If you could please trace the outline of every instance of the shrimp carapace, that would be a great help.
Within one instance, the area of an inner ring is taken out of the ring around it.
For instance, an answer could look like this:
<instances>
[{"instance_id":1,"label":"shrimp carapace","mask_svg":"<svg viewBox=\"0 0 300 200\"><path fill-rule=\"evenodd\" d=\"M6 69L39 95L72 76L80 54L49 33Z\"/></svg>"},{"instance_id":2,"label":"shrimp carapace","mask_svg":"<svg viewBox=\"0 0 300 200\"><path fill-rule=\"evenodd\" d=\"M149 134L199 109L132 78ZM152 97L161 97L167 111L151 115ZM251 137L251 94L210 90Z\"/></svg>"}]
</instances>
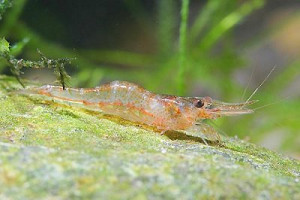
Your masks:
<instances>
[{"instance_id":1,"label":"shrimp carapace","mask_svg":"<svg viewBox=\"0 0 300 200\"><path fill-rule=\"evenodd\" d=\"M186 130L194 126L197 126L198 122L204 119L214 119L222 116L246 114L254 112L246 107L256 101L251 101L244 103L231 104L213 100L209 97L182 97L167 95L161 95L150 92L135 84L123 81L114 81L95 88L66 88L64 91L62 87L49 85L26 89L31 93L35 93L48 96L65 101L81 103L87 108L91 107L96 108L107 114L115 115L128 120L148 125L153 126L163 131L170 130Z\"/></svg>"}]
</instances>

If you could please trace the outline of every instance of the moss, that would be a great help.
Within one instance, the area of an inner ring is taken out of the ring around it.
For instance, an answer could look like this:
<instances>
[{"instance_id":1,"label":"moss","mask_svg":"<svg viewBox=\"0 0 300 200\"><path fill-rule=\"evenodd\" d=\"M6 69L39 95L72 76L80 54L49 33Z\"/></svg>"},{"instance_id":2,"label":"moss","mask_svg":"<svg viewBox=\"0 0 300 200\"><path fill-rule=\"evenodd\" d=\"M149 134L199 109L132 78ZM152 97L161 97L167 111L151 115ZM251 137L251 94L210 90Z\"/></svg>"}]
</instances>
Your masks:
<instances>
[{"instance_id":1,"label":"moss","mask_svg":"<svg viewBox=\"0 0 300 200\"><path fill-rule=\"evenodd\" d=\"M16 199L62 198L131 199L148 199L161 198L172 199L176 198L185 199L202 198L247 199L300 199L300 166L299 162L268 150L237 139L224 137L222 145L204 145L199 138L187 136L181 133L169 133L163 136L149 129L142 128L135 124L101 114L66 105L62 105L37 97L23 96L13 92L20 87L12 77L0 76L0 156L0 197Z\"/></svg>"}]
</instances>

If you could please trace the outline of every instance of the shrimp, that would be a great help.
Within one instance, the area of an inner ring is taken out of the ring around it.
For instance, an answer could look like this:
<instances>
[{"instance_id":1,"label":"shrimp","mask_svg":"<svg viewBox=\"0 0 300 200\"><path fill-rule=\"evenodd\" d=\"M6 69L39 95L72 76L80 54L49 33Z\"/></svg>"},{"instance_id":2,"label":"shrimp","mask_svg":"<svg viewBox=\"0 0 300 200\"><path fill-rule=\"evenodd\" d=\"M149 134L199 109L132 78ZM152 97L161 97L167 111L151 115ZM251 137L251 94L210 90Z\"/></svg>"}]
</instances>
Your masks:
<instances>
[{"instance_id":1,"label":"shrimp","mask_svg":"<svg viewBox=\"0 0 300 200\"><path fill-rule=\"evenodd\" d=\"M202 121L205 119L215 119L224 116L229 116L253 113L253 110L247 108L246 106L254 103L256 101L250 101L243 103L226 103L214 100L209 97L184 97L168 95L155 94L135 84L124 81L114 81L95 88L66 88L65 90L59 86L46 85L41 87L35 87L27 89L31 93L49 96L49 97L63 101L79 103L83 105L87 108L99 109L103 113L120 117L127 120L154 127L163 133L170 130L200 132L207 139L213 141L219 140L219 134L210 126Z\"/></svg>"}]
</instances>

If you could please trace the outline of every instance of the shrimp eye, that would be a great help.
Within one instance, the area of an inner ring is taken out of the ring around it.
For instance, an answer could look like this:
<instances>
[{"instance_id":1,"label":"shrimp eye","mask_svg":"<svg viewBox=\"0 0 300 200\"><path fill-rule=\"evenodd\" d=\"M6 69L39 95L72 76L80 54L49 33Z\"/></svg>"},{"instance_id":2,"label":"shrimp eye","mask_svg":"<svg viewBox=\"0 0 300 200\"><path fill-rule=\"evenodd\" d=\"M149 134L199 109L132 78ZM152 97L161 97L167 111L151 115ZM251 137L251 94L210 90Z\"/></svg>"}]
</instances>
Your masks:
<instances>
[{"instance_id":1,"label":"shrimp eye","mask_svg":"<svg viewBox=\"0 0 300 200\"><path fill-rule=\"evenodd\" d=\"M204 104L202 100L200 100L196 102L195 105L197 108L200 108L204 106Z\"/></svg>"}]
</instances>

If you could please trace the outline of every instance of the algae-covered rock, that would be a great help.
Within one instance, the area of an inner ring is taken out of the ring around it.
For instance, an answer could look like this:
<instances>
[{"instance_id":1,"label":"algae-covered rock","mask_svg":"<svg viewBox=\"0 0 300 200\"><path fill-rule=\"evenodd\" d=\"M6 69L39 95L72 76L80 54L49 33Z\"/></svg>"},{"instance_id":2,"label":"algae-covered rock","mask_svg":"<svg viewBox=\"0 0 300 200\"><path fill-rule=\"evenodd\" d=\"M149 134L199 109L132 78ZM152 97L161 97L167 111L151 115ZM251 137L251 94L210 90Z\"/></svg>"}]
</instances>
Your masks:
<instances>
[{"instance_id":1,"label":"algae-covered rock","mask_svg":"<svg viewBox=\"0 0 300 200\"><path fill-rule=\"evenodd\" d=\"M62 105L36 97L25 96L12 92L21 88L12 77L0 76L0 199L91 199L206 199L300 199L300 162L237 139L229 138L224 138L221 144L204 145L199 138L186 136L182 133L170 133L162 135L134 124L71 106Z\"/></svg>"}]
</instances>

